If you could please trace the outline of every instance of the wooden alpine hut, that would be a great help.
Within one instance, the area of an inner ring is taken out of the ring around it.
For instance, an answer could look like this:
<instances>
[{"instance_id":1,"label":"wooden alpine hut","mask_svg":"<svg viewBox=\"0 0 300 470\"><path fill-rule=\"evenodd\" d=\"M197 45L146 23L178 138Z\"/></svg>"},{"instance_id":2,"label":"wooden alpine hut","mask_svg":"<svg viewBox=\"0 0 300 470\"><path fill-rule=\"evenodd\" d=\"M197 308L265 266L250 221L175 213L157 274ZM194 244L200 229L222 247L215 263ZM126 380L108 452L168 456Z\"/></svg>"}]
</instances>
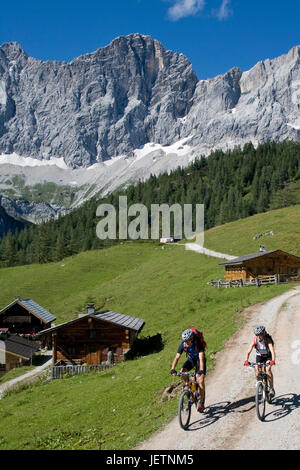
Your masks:
<instances>
[{"instance_id":1,"label":"wooden alpine hut","mask_svg":"<svg viewBox=\"0 0 300 470\"><path fill-rule=\"evenodd\" d=\"M8 328L10 333L15 333L24 335L33 336L42 330L50 327L52 322L57 318L48 311L29 298L23 299L17 297L13 302L0 311L0 328Z\"/></svg>"},{"instance_id":2,"label":"wooden alpine hut","mask_svg":"<svg viewBox=\"0 0 300 470\"><path fill-rule=\"evenodd\" d=\"M134 317L118 313L108 310L96 313L93 306L89 306L87 314L81 315L77 318L45 330L40 333L39 337L47 336L51 335L54 365L75 364L79 364L98 365L108 360L108 355L109 351L113 352L114 358L114 362L119 362L123 360L125 355L130 349L135 339L143 328L145 321L139 318Z\"/></svg>"},{"instance_id":3,"label":"wooden alpine hut","mask_svg":"<svg viewBox=\"0 0 300 470\"><path fill-rule=\"evenodd\" d=\"M219 264L225 266L225 281L242 280L244 281L276 275L279 283L298 279L298 271L300 268L300 257L294 255L278 249L279 250L265 251L261 251L257 253L245 255Z\"/></svg>"}]
</instances>

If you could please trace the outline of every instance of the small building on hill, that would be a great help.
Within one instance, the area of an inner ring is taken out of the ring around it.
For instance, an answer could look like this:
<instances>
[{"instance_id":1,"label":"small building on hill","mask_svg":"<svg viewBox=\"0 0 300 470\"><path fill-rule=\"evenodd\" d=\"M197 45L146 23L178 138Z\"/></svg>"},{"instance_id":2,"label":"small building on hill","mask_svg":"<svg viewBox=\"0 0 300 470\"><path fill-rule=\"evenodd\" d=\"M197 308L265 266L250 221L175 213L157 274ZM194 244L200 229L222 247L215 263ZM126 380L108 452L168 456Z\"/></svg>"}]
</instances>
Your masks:
<instances>
[{"instance_id":1,"label":"small building on hill","mask_svg":"<svg viewBox=\"0 0 300 470\"><path fill-rule=\"evenodd\" d=\"M8 328L9 332L33 336L42 330L50 327L51 323L55 321L56 317L31 299L20 299L18 296L13 302L0 311L0 328Z\"/></svg>"},{"instance_id":2,"label":"small building on hill","mask_svg":"<svg viewBox=\"0 0 300 470\"><path fill-rule=\"evenodd\" d=\"M243 279L243 281L250 280L260 277L267 277L273 275L278 275L278 282L284 282L290 280L297 279L300 266L300 257L294 255L280 250L273 250L271 251L261 251L257 253L245 255L219 264L225 266L225 281L230 281Z\"/></svg>"},{"instance_id":3,"label":"small building on hill","mask_svg":"<svg viewBox=\"0 0 300 470\"><path fill-rule=\"evenodd\" d=\"M53 364L79 364L98 365L109 360L109 352L113 352L113 358L114 362L119 362L123 360L125 355L130 349L135 339L142 329L145 323L142 319L114 312L109 310L96 313L93 307L89 306L87 314L81 315L77 318L43 331L38 335L41 337L47 336L49 343L51 335L53 355Z\"/></svg>"},{"instance_id":4,"label":"small building on hill","mask_svg":"<svg viewBox=\"0 0 300 470\"><path fill-rule=\"evenodd\" d=\"M160 239L160 243L174 243L179 241L182 239L178 236L175 236L171 235L168 237L161 237Z\"/></svg>"},{"instance_id":5,"label":"small building on hill","mask_svg":"<svg viewBox=\"0 0 300 470\"><path fill-rule=\"evenodd\" d=\"M0 375L16 367L19 367L31 363L33 355L39 350L39 346L33 341L28 340L15 334L10 334L7 329L0 329Z\"/></svg>"}]
</instances>

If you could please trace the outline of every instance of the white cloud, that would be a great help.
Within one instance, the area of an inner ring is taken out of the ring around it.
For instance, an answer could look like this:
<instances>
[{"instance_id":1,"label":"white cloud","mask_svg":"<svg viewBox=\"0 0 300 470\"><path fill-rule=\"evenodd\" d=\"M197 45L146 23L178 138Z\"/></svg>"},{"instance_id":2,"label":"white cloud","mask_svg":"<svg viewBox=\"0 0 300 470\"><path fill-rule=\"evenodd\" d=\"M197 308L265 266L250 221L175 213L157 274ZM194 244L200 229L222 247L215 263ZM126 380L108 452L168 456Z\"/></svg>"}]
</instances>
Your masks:
<instances>
[{"instance_id":1,"label":"white cloud","mask_svg":"<svg viewBox=\"0 0 300 470\"><path fill-rule=\"evenodd\" d=\"M231 14L231 11L229 7L230 1L231 0L222 0L222 3L218 10L216 10L215 14L219 20L224 20L228 18Z\"/></svg>"},{"instance_id":2,"label":"white cloud","mask_svg":"<svg viewBox=\"0 0 300 470\"><path fill-rule=\"evenodd\" d=\"M205 5L205 0L174 0L173 6L168 9L168 17L173 21L177 21L182 18L195 15L203 9Z\"/></svg>"}]
</instances>

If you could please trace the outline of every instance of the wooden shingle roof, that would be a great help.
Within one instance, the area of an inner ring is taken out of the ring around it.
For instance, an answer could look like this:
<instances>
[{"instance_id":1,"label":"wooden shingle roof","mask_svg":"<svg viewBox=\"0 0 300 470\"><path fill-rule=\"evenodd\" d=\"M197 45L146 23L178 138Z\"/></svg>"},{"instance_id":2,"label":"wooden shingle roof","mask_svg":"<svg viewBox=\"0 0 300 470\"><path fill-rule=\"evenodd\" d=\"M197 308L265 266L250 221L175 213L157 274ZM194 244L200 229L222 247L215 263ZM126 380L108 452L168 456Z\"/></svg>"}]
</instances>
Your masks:
<instances>
[{"instance_id":1,"label":"wooden shingle roof","mask_svg":"<svg viewBox=\"0 0 300 470\"><path fill-rule=\"evenodd\" d=\"M267 254L270 254L278 250L273 250L271 251L265 252L261 252L250 254L244 255L225 262L219 263L219 265L228 265L241 264L246 261L263 256Z\"/></svg>"},{"instance_id":2,"label":"wooden shingle roof","mask_svg":"<svg viewBox=\"0 0 300 470\"><path fill-rule=\"evenodd\" d=\"M96 313L95 316L99 319L124 327L124 328L133 330L137 332L141 330L145 323L146 322L142 319L122 314L107 310L99 313Z\"/></svg>"},{"instance_id":3,"label":"wooden shingle roof","mask_svg":"<svg viewBox=\"0 0 300 470\"><path fill-rule=\"evenodd\" d=\"M297 256L283 251L284 250L272 250L270 251L264 251L256 253L244 255L225 262L219 263L219 265L229 266L232 265L238 265L242 264L246 261L261 257L275 253L281 253L286 255L294 259L299 262L300 262L300 257Z\"/></svg>"},{"instance_id":4,"label":"wooden shingle roof","mask_svg":"<svg viewBox=\"0 0 300 470\"><path fill-rule=\"evenodd\" d=\"M93 318L97 320L105 321L116 325L121 327L125 329L129 329L139 333L145 324L144 320L136 317L130 316L107 310L102 312L87 314L74 319L41 331L38 335L43 335L80 321L84 318Z\"/></svg>"},{"instance_id":5,"label":"wooden shingle roof","mask_svg":"<svg viewBox=\"0 0 300 470\"><path fill-rule=\"evenodd\" d=\"M34 342L18 336L19 335L8 335L5 339L1 334L0 339L4 343L5 347L5 351L15 354L24 358L30 359L34 353L41 348Z\"/></svg>"},{"instance_id":6,"label":"wooden shingle roof","mask_svg":"<svg viewBox=\"0 0 300 470\"><path fill-rule=\"evenodd\" d=\"M52 322L55 321L56 317L49 312L31 299L27 298L28 299L17 299L6 307L0 311L0 315L4 313L12 307L13 305L18 304L47 324Z\"/></svg>"}]
</instances>

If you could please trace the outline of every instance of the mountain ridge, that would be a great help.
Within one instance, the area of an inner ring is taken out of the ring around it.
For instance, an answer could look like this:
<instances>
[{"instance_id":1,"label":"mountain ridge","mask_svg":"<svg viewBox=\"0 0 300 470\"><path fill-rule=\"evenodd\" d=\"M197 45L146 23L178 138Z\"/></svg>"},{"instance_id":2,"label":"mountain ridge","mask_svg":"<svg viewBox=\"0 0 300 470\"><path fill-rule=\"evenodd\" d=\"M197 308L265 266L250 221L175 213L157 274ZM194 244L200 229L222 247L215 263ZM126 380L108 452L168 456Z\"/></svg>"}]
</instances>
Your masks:
<instances>
[{"instance_id":1,"label":"mountain ridge","mask_svg":"<svg viewBox=\"0 0 300 470\"><path fill-rule=\"evenodd\" d=\"M103 196L118 188L182 166L188 166L195 158L218 149L225 151L251 142L254 146L267 141L277 142L287 140L300 141L300 46L296 45L287 53L275 58L260 61L246 72L235 66L225 73L212 78L199 80L189 60L181 53L166 50L160 42L150 36L135 33L113 39L110 44L66 62L56 61L44 61L30 57L17 42L5 43L0 47L0 193L13 200L25 199L23 194L31 194L30 206L18 205L19 215L32 221L38 213L38 220L48 219L50 211L53 215L73 209L95 195ZM34 199L37 185L48 186L55 183L57 197L44 198L45 205Z\"/></svg>"},{"instance_id":2,"label":"mountain ridge","mask_svg":"<svg viewBox=\"0 0 300 470\"><path fill-rule=\"evenodd\" d=\"M191 63L183 54L166 50L160 42L150 36L135 33L130 35L117 37L108 45L73 59L69 62L43 61L28 56L18 43L6 43L0 47L0 152L7 154L14 153L39 159L62 158L70 168L88 167L96 163L121 155L131 156L133 151L150 142L166 145L170 145L183 138L191 138L189 143L205 154L218 147L223 149L251 141L255 143L271 140L300 140L300 125L297 114L298 93L300 89L300 46L294 46L289 52L274 59L261 61L245 73L239 67L233 67L227 72L205 80L198 80ZM243 117L239 115L239 107L248 110ZM279 129L280 118L283 123ZM286 92L290 88L291 96Z\"/></svg>"},{"instance_id":3,"label":"mountain ridge","mask_svg":"<svg viewBox=\"0 0 300 470\"><path fill-rule=\"evenodd\" d=\"M169 132L177 117L186 113L197 79L189 62L184 56L167 51L159 43L148 36L131 35L117 38L107 47L98 49L95 53L81 56L68 63L44 62L29 57L16 43L2 47L0 62L2 94L0 116L0 151L38 158L62 157L69 167L86 167L99 161L103 161L120 154L128 153L155 138L155 134L165 133L161 108L169 106L172 95L171 122L167 126ZM165 94L166 79L169 87L167 102L162 99ZM169 135L169 142L173 141L175 136ZM155 115L151 116L150 109ZM152 126L156 126L154 133Z\"/></svg>"}]
</instances>

